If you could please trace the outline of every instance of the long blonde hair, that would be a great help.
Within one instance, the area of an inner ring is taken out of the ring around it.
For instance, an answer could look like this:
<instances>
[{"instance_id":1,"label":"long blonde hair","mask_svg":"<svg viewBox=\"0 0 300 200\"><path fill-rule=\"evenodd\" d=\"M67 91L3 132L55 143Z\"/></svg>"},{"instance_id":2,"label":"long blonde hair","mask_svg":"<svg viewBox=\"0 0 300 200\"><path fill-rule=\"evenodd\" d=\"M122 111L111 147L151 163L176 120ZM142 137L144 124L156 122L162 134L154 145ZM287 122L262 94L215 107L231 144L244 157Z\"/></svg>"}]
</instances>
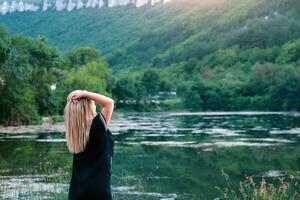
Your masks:
<instances>
[{"instance_id":1,"label":"long blonde hair","mask_svg":"<svg viewBox=\"0 0 300 200\"><path fill-rule=\"evenodd\" d=\"M65 107L64 112L65 123L66 131L66 139L68 148L71 153L78 153L83 152L87 144L87 142L89 138L89 134L92 121L92 120L96 114L96 110L94 101L85 98L81 98L77 103L73 103L72 101L68 101Z\"/></svg>"}]
</instances>

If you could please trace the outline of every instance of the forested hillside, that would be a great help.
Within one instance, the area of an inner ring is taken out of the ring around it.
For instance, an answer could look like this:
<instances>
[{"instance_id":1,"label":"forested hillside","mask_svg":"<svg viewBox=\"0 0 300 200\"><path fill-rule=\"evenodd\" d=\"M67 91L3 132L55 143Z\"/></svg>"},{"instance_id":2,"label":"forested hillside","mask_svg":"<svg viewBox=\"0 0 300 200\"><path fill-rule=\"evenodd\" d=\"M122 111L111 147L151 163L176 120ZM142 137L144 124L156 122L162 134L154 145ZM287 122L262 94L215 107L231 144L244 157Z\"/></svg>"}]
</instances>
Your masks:
<instances>
[{"instance_id":1,"label":"forested hillside","mask_svg":"<svg viewBox=\"0 0 300 200\"><path fill-rule=\"evenodd\" d=\"M129 6L95 9L88 8L70 12L60 11L15 12L0 17L0 21L9 29L2 28L0 33L1 77L0 100L1 120L8 123L31 122L32 116L62 113L66 94L73 89L86 89L101 92L113 96L116 101L116 108L139 110L167 110L171 109L210 110L300 110L300 1L296 0L205 0L201 1L175 0L170 3L139 7ZM13 102L18 102L24 98L23 104L16 108ZM13 34L20 33L33 36L34 39ZM26 89L27 96L22 96L22 87ZM20 113L27 114L20 117Z\"/></svg>"},{"instance_id":2,"label":"forested hillside","mask_svg":"<svg viewBox=\"0 0 300 200\"><path fill-rule=\"evenodd\" d=\"M33 36L44 35L48 37L50 43L56 45L63 51L67 51L77 47L89 45L97 47L108 60L114 70L133 68L139 69L146 65L161 67L195 58L200 59L204 56L214 52L220 48L227 48L235 45L243 49L256 47L261 48L270 48L276 46L280 46L286 42L300 37L300 2L295 0L180 0L175 0L170 3L144 6L139 8L132 6L104 7L100 9L88 8L70 12L65 11L59 12L53 10L21 13L12 13L0 17L0 21L6 25L12 32L21 33Z\"/></svg>"}]
</instances>

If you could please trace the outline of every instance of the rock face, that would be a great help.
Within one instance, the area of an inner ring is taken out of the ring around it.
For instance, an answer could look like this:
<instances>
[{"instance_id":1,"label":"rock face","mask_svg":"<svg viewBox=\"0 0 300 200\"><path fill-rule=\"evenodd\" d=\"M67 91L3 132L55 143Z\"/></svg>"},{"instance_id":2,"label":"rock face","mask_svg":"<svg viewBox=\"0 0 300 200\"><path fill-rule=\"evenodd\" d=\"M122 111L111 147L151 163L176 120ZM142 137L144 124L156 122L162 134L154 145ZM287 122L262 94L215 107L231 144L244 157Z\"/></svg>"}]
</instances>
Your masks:
<instances>
[{"instance_id":1,"label":"rock face","mask_svg":"<svg viewBox=\"0 0 300 200\"><path fill-rule=\"evenodd\" d=\"M43 11L46 11L50 9L54 9L57 11L61 11L65 10L69 12L76 8L77 10L83 8L100 8L104 6L110 7L119 6L125 6L131 4L135 5L137 7L145 6L146 5L150 5L152 6L158 3L168 3L172 1L170 0L106 0L108 1L100 0L73 0L75 1L69 0L56 0L54 4L47 1L49 0L44 0L43 4L39 6L32 3L27 3L22 0L16 1L17 0L13 0L10 2L4 1L0 6L0 13L3 15L10 13L17 12L31 11L34 12L40 9Z\"/></svg>"}]
</instances>

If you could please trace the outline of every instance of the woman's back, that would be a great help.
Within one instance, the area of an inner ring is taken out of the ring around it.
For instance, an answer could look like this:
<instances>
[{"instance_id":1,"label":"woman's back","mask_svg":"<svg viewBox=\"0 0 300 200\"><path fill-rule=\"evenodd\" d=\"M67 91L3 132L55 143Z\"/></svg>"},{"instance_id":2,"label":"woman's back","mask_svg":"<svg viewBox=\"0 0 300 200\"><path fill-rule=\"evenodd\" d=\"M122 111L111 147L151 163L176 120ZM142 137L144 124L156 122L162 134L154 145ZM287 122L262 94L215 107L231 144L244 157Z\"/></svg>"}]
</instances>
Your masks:
<instances>
[{"instance_id":1,"label":"woman's back","mask_svg":"<svg viewBox=\"0 0 300 200\"><path fill-rule=\"evenodd\" d=\"M111 178L111 164L112 160L114 143L114 139L111 133L107 127L105 119L101 112L94 117L94 118L91 124L90 132L88 142L83 152L75 154L73 154L73 161L71 183L70 181L69 199L73 200L82 199L87 200L91 199L108 200L112 199L111 194L110 180Z\"/></svg>"}]
</instances>

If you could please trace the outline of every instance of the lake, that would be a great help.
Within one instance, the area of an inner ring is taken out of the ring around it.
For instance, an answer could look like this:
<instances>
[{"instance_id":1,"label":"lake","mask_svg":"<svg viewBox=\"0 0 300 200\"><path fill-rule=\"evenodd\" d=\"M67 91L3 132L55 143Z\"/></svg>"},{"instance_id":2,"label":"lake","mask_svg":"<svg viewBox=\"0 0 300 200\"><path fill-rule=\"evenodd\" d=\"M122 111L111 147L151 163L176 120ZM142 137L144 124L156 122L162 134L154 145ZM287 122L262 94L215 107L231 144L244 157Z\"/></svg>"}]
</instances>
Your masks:
<instances>
[{"instance_id":1,"label":"lake","mask_svg":"<svg viewBox=\"0 0 300 200\"><path fill-rule=\"evenodd\" d=\"M160 113L116 113L109 126L116 140L112 169L112 187L114 199L160 199L164 200L181 199L215 199L220 195L214 186L225 187L227 182L221 174L222 169L229 176L235 188L248 175L258 178L264 177L268 178L293 176L299 180L300 176L300 113L270 112L188 112L182 113L168 112ZM72 155L68 153L63 132L0 134L0 199L65 199L67 195L71 169Z\"/></svg>"}]
</instances>

